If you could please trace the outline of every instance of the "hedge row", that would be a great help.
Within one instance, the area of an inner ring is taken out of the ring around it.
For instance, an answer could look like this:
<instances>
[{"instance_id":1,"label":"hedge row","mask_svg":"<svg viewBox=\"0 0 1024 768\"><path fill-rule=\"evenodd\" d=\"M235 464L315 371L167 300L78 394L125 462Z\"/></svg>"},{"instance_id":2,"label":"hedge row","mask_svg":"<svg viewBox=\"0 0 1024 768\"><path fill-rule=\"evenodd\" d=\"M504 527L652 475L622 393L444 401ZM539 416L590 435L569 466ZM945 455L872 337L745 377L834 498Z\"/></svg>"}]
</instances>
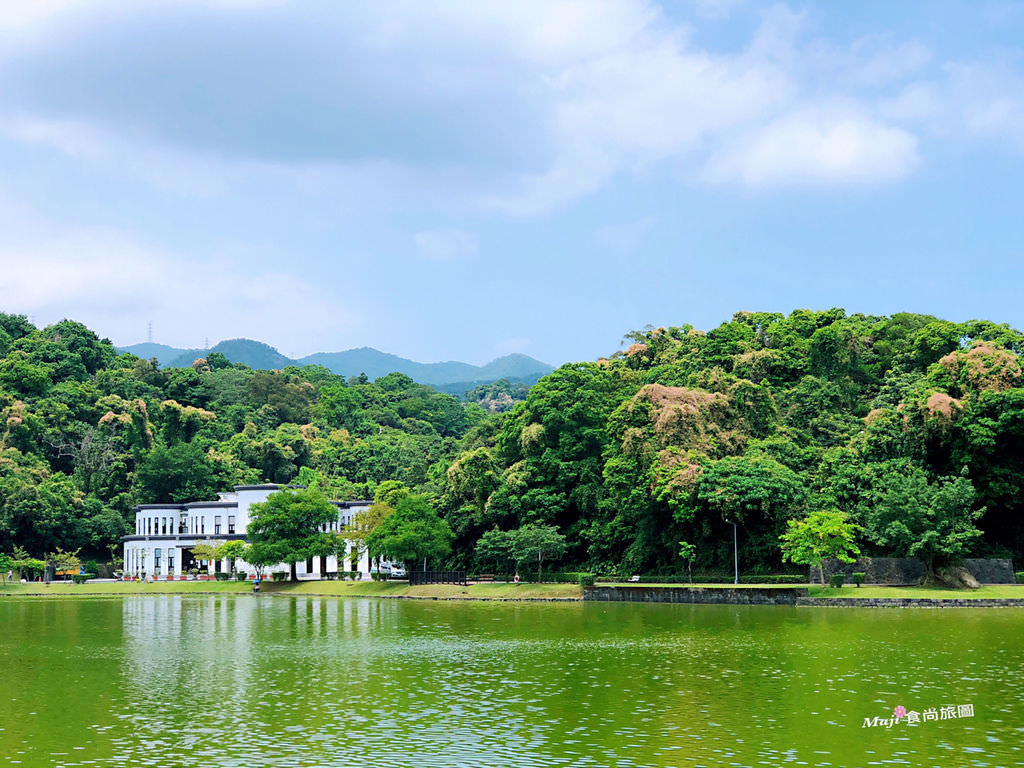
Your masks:
<instances>
[{"instance_id":1,"label":"hedge row","mask_svg":"<svg viewBox=\"0 0 1024 768\"><path fill-rule=\"evenodd\" d=\"M745 584L807 584L807 579L805 576L788 574L770 574L772 575L748 576L740 576L740 583Z\"/></svg>"},{"instance_id":2,"label":"hedge row","mask_svg":"<svg viewBox=\"0 0 1024 768\"><path fill-rule=\"evenodd\" d=\"M728 584L734 582L734 574L695 572L691 578L686 575L642 575L635 577L608 575L600 575L596 577L596 582L611 583L672 584L688 584L715 583ZM805 576L792 574L740 575L739 584L803 584L808 582Z\"/></svg>"}]
</instances>

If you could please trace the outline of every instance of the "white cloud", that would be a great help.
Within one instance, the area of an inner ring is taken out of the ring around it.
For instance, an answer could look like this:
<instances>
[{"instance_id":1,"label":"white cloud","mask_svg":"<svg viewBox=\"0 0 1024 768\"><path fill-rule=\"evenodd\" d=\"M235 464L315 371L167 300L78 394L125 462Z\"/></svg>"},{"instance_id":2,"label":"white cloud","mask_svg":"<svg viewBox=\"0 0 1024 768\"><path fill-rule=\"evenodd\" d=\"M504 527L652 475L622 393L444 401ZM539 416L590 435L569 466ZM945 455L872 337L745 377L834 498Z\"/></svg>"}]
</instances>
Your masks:
<instances>
[{"instance_id":1,"label":"white cloud","mask_svg":"<svg viewBox=\"0 0 1024 768\"><path fill-rule=\"evenodd\" d=\"M0 248L0 295L4 296L4 311L32 315L40 326L67 317L84 323L101 334L116 335L114 341L122 345L144 340L147 321L154 322L154 340L175 346L199 347L208 336L212 344L223 338L246 337L283 345L281 352L295 356L335 347L358 321L352 309L332 300L321 288L291 274L251 266L244 259L216 253L207 258L188 257L144 242L124 231L98 228L41 232L38 219L9 236ZM18 211L6 208L7 215Z\"/></svg>"},{"instance_id":2,"label":"white cloud","mask_svg":"<svg viewBox=\"0 0 1024 768\"><path fill-rule=\"evenodd\" d=\"M650 0L525 0L515 3L402 2L324 7L320 27L338 26L345 34L310 36L309 60L285 46L265 52L267 70L303 75L312 61L324 72L354 56L368 72L382 73L365 92L345 80L302 89L313 112L339 104L377 116L398 114L416 129L394 130L390 122L348 141L328 131L324 155L288 156L280 147L305 147L303 128L319 120L275 122L278 109L253 128L296 132L247 145L248 157L213 143L242 133L202 132L211 120L175 121L159 110L150 115L145 102L121 104L110 114L61 113L63 117L25 112L21 104L0 105L4 133L21 141L53 146L69 156L150 176L163 184L198 187L201 194L218 194L245 182L251 172L308 174L326 187L358 189L368 167L385 168L412 193L459 213L479 209L515 215L540 215L609 186L618 176L666 170L687 182L788 186L888 183L903 178L922 162L921 131L1007 140L1024 147L1020 78L1009 65L1004 72L934 62L935 53L919 41L874 34L848 42L815 37L815 11L795 12L781 3L763 11L758 29L732 51L702 47L699 27L677 22ZM289 20L289 34L301 33L303 21L281 0L188 0L192 13L246 7L253 40L276 20ZM74 12L84 19L90 7L82 0L41 0L23 6L3 22L10 28L32 26L37 36ZM416 234L416 246L426 259L464 258L476 251L472 237L455 229ZM198 47L219 52L209 67L229 82L249 65L250 46ZM241 82L226 118L262 114L264 103ZM193 84L183 90L181 109L201 113L222 94ZM143 15L126 0L102 0L109 14L124 21L124 41ZM728 15L743 0L691 0L696 17ZM150 120L181 123L184 127L164 131ZM176 8L172 0L158 0L165 13ZM363 146L331 156L332 147ZM498 138L487 133L496 127L511 127ZM79 53L88 66L94 51Z\"/></svg>"},{"instance_id":3,"label":"white cloud","mask_svg":"<svg viewBox=\"0 0 1024 768\"><path fill-rule=\"evenodd\" d=\"M889 119L917 127L941 139L965 142L983 142L996 149L1007 147L1014 151L1024 152L1024 77L1005 61L946 62L942 67L941 74L907 84L896 95L881 101L878 112Z\"/></svg>"},{"instance_id":4,"label":"white cloud","mask_svg":"<svg viewBox=\"0 0 1024 768\"><path fill-rule=\"evenodd\" d=\"M917 140L912 134L844 108L800 110L740 136L724 151L711 158L705 170L705 178L712 182L741 184L752 187L834 185L838 183L874 183L897 180L909 174L919 163Z\"/></svg>"},{"instance_id":5,"label":"white cloud","mask_svg":"<svg viewBox=\"0 0 1024 768\"><path fill-rule=\"evenodd\" d=\"M476 255L478 248L477 239L470 233L460 229L436 229L415 233L414 240L420 256L431 261L453 261L471 258Z\"/></svg>"}]
</instances>

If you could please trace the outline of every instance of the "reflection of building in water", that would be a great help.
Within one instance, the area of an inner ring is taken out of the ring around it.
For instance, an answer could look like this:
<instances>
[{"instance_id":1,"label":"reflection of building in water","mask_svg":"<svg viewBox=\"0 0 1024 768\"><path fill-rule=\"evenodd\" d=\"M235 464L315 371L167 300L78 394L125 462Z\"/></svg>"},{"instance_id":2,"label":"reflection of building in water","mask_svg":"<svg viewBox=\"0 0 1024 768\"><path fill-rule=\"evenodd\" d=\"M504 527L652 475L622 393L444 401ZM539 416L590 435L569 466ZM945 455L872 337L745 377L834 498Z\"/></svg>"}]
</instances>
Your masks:
<instances>
[{"instance_id":1,"label":"reflection of building in water","mask_svg":"<svg viewBox=\"0 0 1024 768\"><path fill-rule=\"evenodd\" d=\"M197 565L190 550L199 543L219 543L231 540L245 541L251 505L265 501L270 494L282 487L276 484L235 487L234 493L221 493L217 501L180 504L147 504L134 507L136 517L135 534L124 537L124 571L129 575L149 574L158 577L180 577ZM366 551L359 553L355 567L351 568L352 541L346 541L345 557L313 557L297 564L296 571L300 578L318 578L323 575L352 569L367 574L370 570L370 561ZM372 502L368 501L331 502L338 508L338 519L323 528L325 532L343 533L355 513L368 508ZM231 563L226 559L205 564L203 570L212 572L231 571ZM257 569L241 560L236 560L236 570L253 575ZM269 570L288 570L283 564Z\"/></svg>"},{"instance_id":2,"label":"reflection of building in water","mask_svg":"<svg viewBox=\"0 0 1024 768\"><path fill-rule=\"evenodd\" d=\"M167 675L181 674L187 668L188 674L234 676L232 683L240 689L245 681L248 668L273 659L284 637L288 642L324 640L337 649L339 642L362 644L375 641L397 606L384 601L301 598L289 600L262 600L242 595L208 596L154 595L142 597L126 597L123 601L122 628L134 684L158 687ZM180 660L189 662L176 669L174 662Z\"/></svg>"}]
</instances>

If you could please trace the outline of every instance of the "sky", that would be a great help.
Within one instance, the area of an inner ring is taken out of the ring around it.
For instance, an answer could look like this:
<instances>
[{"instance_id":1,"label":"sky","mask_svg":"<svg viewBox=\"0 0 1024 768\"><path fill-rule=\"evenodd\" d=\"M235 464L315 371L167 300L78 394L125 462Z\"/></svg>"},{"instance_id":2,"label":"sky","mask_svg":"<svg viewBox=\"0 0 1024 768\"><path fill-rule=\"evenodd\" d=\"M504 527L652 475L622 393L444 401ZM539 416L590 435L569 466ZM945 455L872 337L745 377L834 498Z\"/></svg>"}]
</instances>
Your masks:
<instances>
[{"instance_id":1,"label":"sky","mask_svg":"<svg viewBox=\"0 0 1024 768\"><path fill-rule=\"evenodd\" d=\"M459 360L478 364L517 351L553 363L595 359L619 349L624 333L650 325L714 327L739 311L845 308L850 313L924 312L955 321L983 318L1024 328L1024 2L921 0L792 4L729 0L519 0L511 2L289 2L281 0L22 0L0 13L0 311L26 314L41 326L69 316L122 346L147 339L184 348L242 336L265 341L291 357L368 345L420 361Z\"/></svg>"}]
</instances>

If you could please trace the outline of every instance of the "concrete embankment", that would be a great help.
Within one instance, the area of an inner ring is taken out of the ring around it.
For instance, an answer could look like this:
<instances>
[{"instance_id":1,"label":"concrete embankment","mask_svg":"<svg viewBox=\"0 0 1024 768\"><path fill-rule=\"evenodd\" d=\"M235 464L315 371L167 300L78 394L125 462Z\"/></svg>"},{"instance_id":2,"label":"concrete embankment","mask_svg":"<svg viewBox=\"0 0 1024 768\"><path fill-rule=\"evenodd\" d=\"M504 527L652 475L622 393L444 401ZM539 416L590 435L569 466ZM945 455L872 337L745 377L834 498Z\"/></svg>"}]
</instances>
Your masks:
<instances>
[{"instance_id":1,"label":"concrete embankment","mask_svg":"<svg viewBox=\"0 0 1024 768\"><path fill-rule=\"evenodd\" d=\"M630 602L751 605L796 605L799 599L808 597L808 587L683 587L639 586L609 586L597 585L583 589L583 600L598 602Z\"/></svg>"},{"instance_id":2,"label":"concrete embankment","mask_svg":"<svg viewBox=\"0 0 1024 768\"><path fill-rule=\"evenodd\" d=\"M656 603L759 605L778 605L812 607L892 607L948 608L1024 607L1024 598L898 598L872 597L868 598L808 597L808 587L709 587L619 586L598 586L583 588L583 600L594 602L633 602Z\"/></svg>"},{"instance_id":3,"label":"concrete embankment","mask_svg":"<svg viewBox=\"0 0 1024 768\"><path fill-rule=\"evenodd\" d=\"M973 608L988 607L1024 607L1024 598L946 598L942 599L926 598L814 598L806 597L798 599L796 604L800 606L825 607L893 607L897 608L908 607L935 607L944 608L967 607Z\"/></svg>"}]
</instances>

